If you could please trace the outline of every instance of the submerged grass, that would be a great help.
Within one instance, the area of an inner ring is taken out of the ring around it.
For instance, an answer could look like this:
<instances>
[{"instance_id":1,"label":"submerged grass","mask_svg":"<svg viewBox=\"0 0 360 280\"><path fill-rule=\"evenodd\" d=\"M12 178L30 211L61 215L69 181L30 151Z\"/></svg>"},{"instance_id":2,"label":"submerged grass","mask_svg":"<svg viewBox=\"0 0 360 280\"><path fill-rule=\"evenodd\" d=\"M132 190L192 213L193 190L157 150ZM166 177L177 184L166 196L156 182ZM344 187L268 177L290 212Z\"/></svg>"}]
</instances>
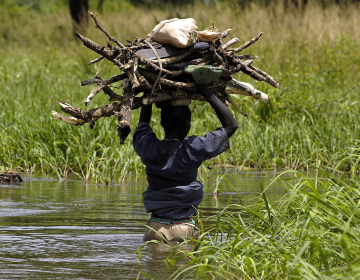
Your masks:
<instances>
[{"instance_id":1,"label":"submerged grass","mask_svg":"<svg viewBox=\"0 0 360 280\"><path fill-rule=\"evenodd\" d=\"M341 172L341 164L335 169L318 169L318 178L310 178L296 171L285 171L264 188L260 186L261 191L255 204L245 205L241 203L226 206L216 217L216 225L205 231L196 242L193 251L179 249L185 244L178 245L168 257L168 262L172 264L185 259L190 261L170 277L170 279L185 279L190 275L197 279L360 279L360 178L355 169L348 173ZM286 186L286 190L280 201L268 201L265 191L280 181ZM357 164L360 160L360 155L350 156ZM292 178L283 176L292 173Z\"/></svg>"},{"instance_id":2,"label":"submerged grass","mask_svg":"<svg viewBox=\"0 0 360 280\"><path fill-rule=\"evenodd\" d=\"M341 168L348 170L355 165L354 159L343 154L345 150L349 155L359 148L360 129L358 96L360 91L358 76L360 64L360 17L356 6L331 6L324 10L314 2L309 3L304 16L284 12L278 1L266 7L255 2L245 9L235 5L235 1L216 1L211 5L199 3L171 8L146 8L136 7L125 1L104 1L104 12L94 10L103 26L121 41L139 36L145 37L152 27L161 20L178 16L193 17L198 21L200 30L214 23L221 31L231 27L233 36L238 36L242 43L260 32L264 32L262 38L245 52L261 57L255 65L281 81L280 89L276 90L240 74L236 78L252 84L269 95L270 103L253 105L254 101L241 96L232 97L250 115L247 119L234 112L240 128L231 139L231 150L207 162L207 166L225 166L299 169L308 168L311 164L334 166L346 159ZM130 171L143 172L143 165L133 150L130 135L124 146L119 145L115 118L98 121L94 129L90 130L87 124L83 127L75 127L51 120L51 110L60 110L55 101L63 100L85 109L84 102L92 87L80 88L80 81L92 78L96 73L97 65L87 66L87 62L95 58L93 53L77 42L72 34L71 20L65 1L6 1L0 1L0 81L2 88L0 95L0 170L19 170L55 174L60 178L74 172L86 180L107 182L122 181ZM191 107L193 113L191 134L202 135L220 125L208 104L194 101ZM86 36L102 44L106 44L106 37L90 23ZM104 78L118 73L118 68L103 62L99 72ZM159 112L156 108L152 124L158 136L163 137L159 122ZM91 109L108 103L105 95L99 94L91 103ZM139 112L133 111L132 132L136 128ZM90 0L90 7L95 7L97 2Z\"/></svg>"}]
</instances>

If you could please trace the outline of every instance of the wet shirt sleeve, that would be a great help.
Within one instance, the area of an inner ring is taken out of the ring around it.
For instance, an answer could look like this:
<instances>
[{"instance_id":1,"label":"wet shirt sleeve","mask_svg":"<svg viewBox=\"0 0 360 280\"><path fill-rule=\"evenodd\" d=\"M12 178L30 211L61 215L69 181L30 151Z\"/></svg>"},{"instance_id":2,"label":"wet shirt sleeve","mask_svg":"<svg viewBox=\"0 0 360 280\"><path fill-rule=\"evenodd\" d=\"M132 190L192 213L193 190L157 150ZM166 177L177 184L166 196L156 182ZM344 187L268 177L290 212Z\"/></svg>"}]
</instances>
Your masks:
<instances>
[{"instance_id":1,"label":"wet shirt sleeve","mask_svg":"<svg viewBox=\"0 0 360 280\"><path fill-rule=\"evenodd\" d=\"M141 158L143 154L143 150L146 149L145 146L146 141L152 138L156 138L156 136L151 127L145 122L141 122L135 130L134 134L133 135L133 146L136 153L137 153Z\"/></svg>"},{"instance_id":2,"label":"wet shirt sleeve","mask_svg":"<svg viewBox=\"0 0 360 280\"><path fill-rule=\"evenodd\" d=\"M225 128L219 128L214 131L208 133L203 137L195 136L191 136L187 138L186 145L186 151L188 155L192 160L200 162L214 157L222 153L230 147L228 139Z\"/></svg>"}]
</instances>

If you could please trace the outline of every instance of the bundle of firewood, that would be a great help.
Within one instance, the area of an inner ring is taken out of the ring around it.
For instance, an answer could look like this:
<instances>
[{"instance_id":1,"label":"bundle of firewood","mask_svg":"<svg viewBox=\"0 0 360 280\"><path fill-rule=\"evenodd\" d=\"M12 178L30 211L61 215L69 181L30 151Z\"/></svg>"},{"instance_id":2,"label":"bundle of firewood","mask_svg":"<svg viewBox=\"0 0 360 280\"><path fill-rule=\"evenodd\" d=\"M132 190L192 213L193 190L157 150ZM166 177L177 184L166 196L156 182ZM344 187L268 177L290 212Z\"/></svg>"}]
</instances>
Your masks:
<instances>
[{"instance_id":1,"label":"bundle of firewood","mask_svg":"<svg viewBox=\"0 0 360 280\"><path fill-rule=\"evenodd\" d=\"M240 40L236 37L223 44L223 39L230 35L231 28L221 33L217 38L209 42L203 42L190 47L181 49L168 46L163 46L158 43L148 39L136 38L133 42L127 40L126 44L121 43L107 32L98 22L97 17L90 13L96 25L115 45L108 43L106 47L102 46L79 34L76 34L86 47L97 53L101 56L87 64L91 65L106 59L120 68L120 74L105 80L97 72L94 78L81 83L82 86L93 84L97 85L86 99L85 106L89 104L96 94L102 91L110 97L109 101L114 103L98 108L85 110L75 107L65 102L58 102L62 111L73 117L68 117L53 111L53 117L73 125L82 125L89 122L92 129L98 119L115 115L118 119L118 133L120 137L120 143L123 144L130 131L131 111L145 105L160 102L179 99L206 100L197 91L197 85L191 75L184 70L190 65L211 65L224 70L220 77L208 86L221 101L232 104L237 111L246 116L231 98L230 94L240 94L253 97L263 102L267 102L267 95L253 88L250 84L237 81L231 76L240 71L259 81L264 81L277 89L279 82L263 71L253 66L253 62L257 60L256 56L243 54L238 56L238 53L256 42L261 37L262 32L238 48L229 48ZM121 81L122 95L113 92L111 84Z\"/></svg>"}]
</instances>

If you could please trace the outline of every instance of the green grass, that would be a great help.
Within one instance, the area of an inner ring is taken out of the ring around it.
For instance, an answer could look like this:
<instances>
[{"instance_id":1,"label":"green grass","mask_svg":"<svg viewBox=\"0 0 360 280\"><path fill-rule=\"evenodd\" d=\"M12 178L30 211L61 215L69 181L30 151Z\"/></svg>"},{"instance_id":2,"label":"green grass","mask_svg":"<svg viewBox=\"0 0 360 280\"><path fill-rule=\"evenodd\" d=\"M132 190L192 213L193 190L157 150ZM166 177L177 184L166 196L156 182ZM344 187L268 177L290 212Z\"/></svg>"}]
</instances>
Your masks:
<instances>
[{"instance_id":1,"label":"green grass","mask_svg":"<svg viewBox=\"0 0 360 280\"><path fill-rule=\"evenodd\" d=\"M170 264L183 263L187 259L187 264L180 267L169 279L186 279L189 275L194 279L359 279L360 275L360 206L360 178L353 168L350 173L342 173L340 163L336 169L319 168L316 178L310 178L297 171L285 171L272 181L265 187L260 185L261 193L253 198L254 203L242 204L241 200L236 204L228 205L215 217L208 218L215 219L216 224L203 232L191 250L185 248L184 244L176 245L166 261ZM266 190L272 188L274 184L286 186L286 190L279 201L269 201L266 196ZM350 156L357 164L360 160L359 154Z\"/></svg>"},{"instance_id":2,"label":"green grass","mask_svg":"<svg viewBox=\"0 0 360 280\"><path fill-rule=\"evenodd\" d=\"M360 90L358 76L360 64L360 26L359 15L354 6L331 6L324 10L314 2L310 3L304 16L284 14L281 5L273 4L267 8L255 3L243 11L231 1L221 2L208 6L198 3L193 6L159 9L137 8L124 1L104 1L104 12L98 14L99 22L120 41L146 35L158 21L180 15L196 18L200 29L204 29L214 23L221 30L233 28L232 36L238 36L242 43L259 33L264 32L260 40L243 53L257 54L261 60L254 64L279 80L282 86L277 90L263 83L256 82L245 75L237 75L237 79L248 82L269 95L270 103L253 105L254 101L242 96L232 97L249 115L247 119L233 111L239 124L239 129L231 139L231 149L204 164L214 167L236 166L240 167L306 169L313 164L334 167L345 158L342 168L348 170L356 165L353 158L347 156L358 150L360 130L358 97ZM74 173L82 178L110 183L123 180L129 171L144 172L144 167L132 148L131 133L123 147L119 145L115 118L99 120L92 131L87 124L77 128L51 119L51 110L60 111L56 101L65 101L85 109L84 101L93 86L80 87L80 81L90 79L96 74L97 65L87 66L87 62L97 57L74 39L66 1L45 2L40 0L31 2L22 1L14 2L5 0L0 2L0 81L2 88L0 95L0 170L30 170L46 174L56 174L59 178ZM220 125L209 105L201 102L194 102L191 106L193 114L191 134L202 135ZM89 19L89 27L85 35L102 44L106 44L106 39ZM103 63L99 73L106 78L118 73L118 69L108 63ZM107 104L107 97L100 92L90 104L91 108ZM155 131L159 137L164 136L159 124L159 112L156 108L152 122ZM132 131L136 128L139 113L133 110ZM91 10L96 12L96 1L90 1ZM26 3L20 6L15 3Z\"/></svg>"}]
</instances>

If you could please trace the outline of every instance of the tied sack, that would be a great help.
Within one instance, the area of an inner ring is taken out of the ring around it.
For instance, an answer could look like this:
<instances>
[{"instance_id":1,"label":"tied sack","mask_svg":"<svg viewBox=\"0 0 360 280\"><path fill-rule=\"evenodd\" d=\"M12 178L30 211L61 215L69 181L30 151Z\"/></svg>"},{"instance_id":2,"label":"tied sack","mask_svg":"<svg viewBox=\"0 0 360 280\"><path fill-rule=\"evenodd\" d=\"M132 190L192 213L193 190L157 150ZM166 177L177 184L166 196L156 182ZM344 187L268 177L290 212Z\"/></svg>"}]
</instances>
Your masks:
<instances>
[{"instance_id":1,"label":"tied sack","mask_svg":"<svg viewBox=\"0 0 360 280\"><path fill-rule=\"evenodd\" d=\"M207 30L202 31L198 31L197 33L198 41L202 41L206 42L214 40L218 38L221 34L221 32L217 31L212 31L207 29Z\"/></svg>"},{"instance_id":2,"label":"tied sack","mask_svg":"<svg viewBox=\"0 0 360 280\"><path fill-rule=\"evenodd\" d=\"M147 40L152 40L162 44L174 46L178 48L184 48L190 46L194 44L198 41L197 37L197 33L198 27L196 22L193 18L189 18L185 19L173 18L175 19L165 20L160 22L147 36Z\"/></svg>"}]
</instances>

